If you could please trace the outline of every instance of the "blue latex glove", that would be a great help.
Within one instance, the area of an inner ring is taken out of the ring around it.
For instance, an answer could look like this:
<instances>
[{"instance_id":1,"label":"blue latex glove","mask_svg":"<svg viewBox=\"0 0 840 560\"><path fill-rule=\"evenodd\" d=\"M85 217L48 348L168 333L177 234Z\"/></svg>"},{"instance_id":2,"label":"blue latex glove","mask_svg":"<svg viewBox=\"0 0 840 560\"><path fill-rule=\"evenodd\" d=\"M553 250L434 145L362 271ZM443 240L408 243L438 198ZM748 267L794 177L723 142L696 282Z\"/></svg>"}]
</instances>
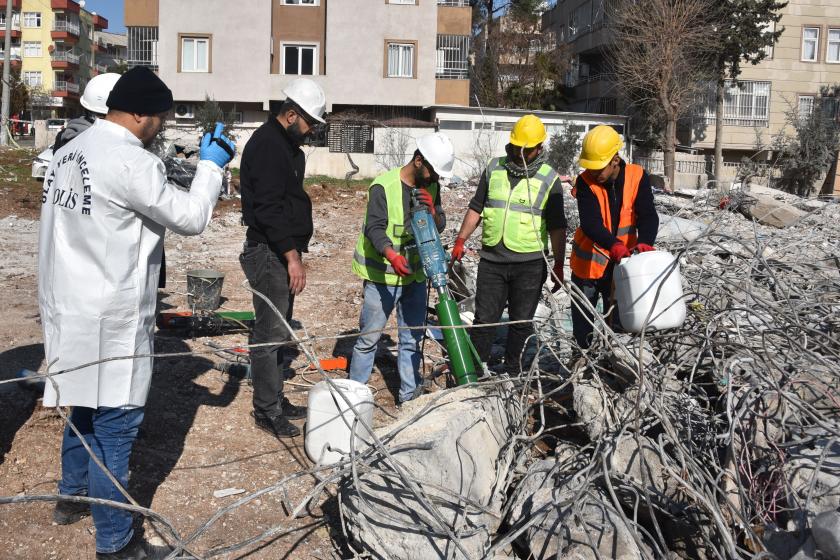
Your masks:
<instances>
[{"instance_id":1,"label":"blue latex glove","mask_svg":"<svg viewBox=\"0 0 840 560\"><path fill-rule=\"evenodd\" d=\"M213 162L222 168L232 160L235 154L235 146L233 142L222 134L224 127L223 123L217 122L213 134L206 133L202 139L200 146L200 160L205 160Z\"/></svg>"}]
</instances>

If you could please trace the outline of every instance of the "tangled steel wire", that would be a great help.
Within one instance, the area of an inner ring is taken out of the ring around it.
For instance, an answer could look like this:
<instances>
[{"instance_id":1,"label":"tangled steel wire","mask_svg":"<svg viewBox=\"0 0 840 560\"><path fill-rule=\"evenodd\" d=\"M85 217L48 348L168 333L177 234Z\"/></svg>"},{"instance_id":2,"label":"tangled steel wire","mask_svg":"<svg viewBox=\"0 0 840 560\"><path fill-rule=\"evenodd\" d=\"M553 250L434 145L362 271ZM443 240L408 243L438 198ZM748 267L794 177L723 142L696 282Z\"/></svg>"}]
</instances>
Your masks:
<instances>
[{"instance_id":1,"label":"tangled steel wire","mask_svg":"<svg viewBox=\"0 0 840 560\"><path fill-rule=\"evenodd\" d=\"M704 221L706 228L696 239L660 241L658 246L679 255L689 317L680 329L631 335L612 332L601 320L596 325L596 343L582 351L563 328L569 305L589 305L569 284L560 300L545 292L550 315L539 320L531 351L537 357L517 374L481 378L477 385L434 392L390 426L374 431L367 445L354 444L340 463L294 473L221 509L186 536L165 516L135 505L111 503L148 517L174 547L170 558L212 558L244 550L293 530L294 518L304 517L329 486L339 488L341 522L347 541L336 545L336 556L486 558L563 557L574 552L585 558L744 558L785 557L771 543L782 534L794 550L806 540L814 515L840 505L840 385L838 381L840 309L840 206L814 206L800 222L783 230L770 229L719 207L717 196L678 205L659 199L660 211ZM219 523L263 495L279 493L289 515L284 522L236 541L199 552L198 541ZM455 449L440 449L420 436L406 444L398 438L455 402L481 402L483 395L495 403L476 418L454 428ZM462 468L456 483L448 487L400 459L408 448L419 453L455 453ZM479 492L481 455L469 442L482 423L493 424L494 445L485 445L495 470L487 492ZM295 504L285 494L290 483L306 477L315 481L311 490ZM416 535L429 548L394 548L394 533ZM0 497L0 504L57 500L56 495ZM314 338L307 335L295 341L315 365ZM729 199L732 208L749 196L739 191ZM383 486L392 492L392 503L381 502Z\"/></svg>"}]
</instances>

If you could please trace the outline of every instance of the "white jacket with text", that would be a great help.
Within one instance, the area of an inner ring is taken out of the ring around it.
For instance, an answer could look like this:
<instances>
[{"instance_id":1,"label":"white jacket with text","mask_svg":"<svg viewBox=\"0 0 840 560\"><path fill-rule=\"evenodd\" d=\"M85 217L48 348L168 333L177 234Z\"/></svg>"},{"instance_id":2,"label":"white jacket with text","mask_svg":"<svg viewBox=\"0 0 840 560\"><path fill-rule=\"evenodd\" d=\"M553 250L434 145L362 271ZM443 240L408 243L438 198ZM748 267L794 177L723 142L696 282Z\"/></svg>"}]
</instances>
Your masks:
<instances>
[{"instance_id":1,"label":"white jacket with text","mask_svg":"<svg viewBox=\"0 0 840 560\"><path fill-rule=\"evenodd\" d=\"M44 397L44 406L120 407L145 405L151 380L156 296L165 229L184 235L200 234L209 222L221 188L222 172L214 163L202 161L188 193L167 184L164 163L144 148L140 140L120 125L99 118L93 126L56 152L44 178L38 260L39 303L44 335L46 362L53 373L112 358L139 355L148 357L109 360L52 377L58 389L47 379Z\"/></svg>"}]
</instances>

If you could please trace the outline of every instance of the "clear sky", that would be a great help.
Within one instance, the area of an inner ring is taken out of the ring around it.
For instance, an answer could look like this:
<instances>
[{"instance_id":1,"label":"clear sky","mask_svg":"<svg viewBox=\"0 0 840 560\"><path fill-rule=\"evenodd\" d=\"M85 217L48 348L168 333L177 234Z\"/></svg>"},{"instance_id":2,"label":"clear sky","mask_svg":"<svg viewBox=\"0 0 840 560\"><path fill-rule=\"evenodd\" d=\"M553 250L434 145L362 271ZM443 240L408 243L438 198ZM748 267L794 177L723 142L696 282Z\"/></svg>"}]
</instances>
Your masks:
<instances>
[{"instance_id":1,"label":"clear sky","mask_svg":"<svg viewBox=\"0 0 840 560\"><path fill-rule=\"evenodd\" d=\"M85 9L89 11L94 12L108 19L109 25L106 31L116 33L125 33L124 18L124 0L85 0Z\"/></svg>"}]
</instances>

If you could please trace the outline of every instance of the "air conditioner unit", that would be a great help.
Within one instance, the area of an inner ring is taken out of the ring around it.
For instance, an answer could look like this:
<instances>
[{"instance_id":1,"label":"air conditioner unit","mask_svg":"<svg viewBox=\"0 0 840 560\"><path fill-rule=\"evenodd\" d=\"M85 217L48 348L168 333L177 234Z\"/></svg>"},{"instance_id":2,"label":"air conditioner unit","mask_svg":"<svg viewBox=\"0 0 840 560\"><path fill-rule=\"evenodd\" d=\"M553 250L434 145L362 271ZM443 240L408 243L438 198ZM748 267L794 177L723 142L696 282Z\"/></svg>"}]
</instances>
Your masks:
<instances>
[{"instance_id":1,"label":"air conditioner unit","mask_svg":"<svg viewBox=\"0 0 840 560\"><path fill-rule=\"evenodd\" d=\"M195 115L194 114L194 105L187 103L179 103L175 105L175 119L193 119Z\"/></svg>"}]
</instances>

